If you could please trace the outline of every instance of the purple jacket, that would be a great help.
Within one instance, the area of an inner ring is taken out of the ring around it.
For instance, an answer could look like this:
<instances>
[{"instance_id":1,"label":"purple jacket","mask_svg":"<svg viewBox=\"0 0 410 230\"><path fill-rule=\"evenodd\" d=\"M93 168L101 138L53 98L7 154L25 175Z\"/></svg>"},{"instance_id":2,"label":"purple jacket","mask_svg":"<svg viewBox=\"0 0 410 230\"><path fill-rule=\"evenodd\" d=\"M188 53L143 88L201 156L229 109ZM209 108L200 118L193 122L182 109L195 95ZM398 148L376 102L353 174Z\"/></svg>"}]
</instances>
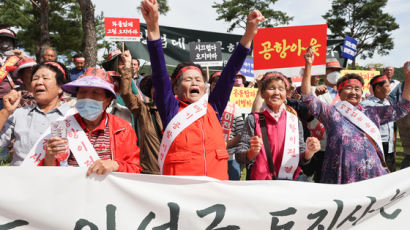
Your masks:
<instances>
[{"instance_id":1,"label":"purple jacket","mask_svg":"<svg viewBox=\"0 0 410 230\"><path fill-rule=\"evenodd\" d=\"M154 99L161 117L164 129L171 120L178 112L180 103L175 97L173 93L172 86L167 70L163 51L161 39L146 42L147 43L152 69L152 75L154 91ZM218 81L212 93L210 94L208 102L214 109L219 120L224 111L230 96L233 86L236 74L241 68L246 57L250 50L239 43L237 47L231 56L227 64L224 68Z\"/></svg>"}]
</instances>

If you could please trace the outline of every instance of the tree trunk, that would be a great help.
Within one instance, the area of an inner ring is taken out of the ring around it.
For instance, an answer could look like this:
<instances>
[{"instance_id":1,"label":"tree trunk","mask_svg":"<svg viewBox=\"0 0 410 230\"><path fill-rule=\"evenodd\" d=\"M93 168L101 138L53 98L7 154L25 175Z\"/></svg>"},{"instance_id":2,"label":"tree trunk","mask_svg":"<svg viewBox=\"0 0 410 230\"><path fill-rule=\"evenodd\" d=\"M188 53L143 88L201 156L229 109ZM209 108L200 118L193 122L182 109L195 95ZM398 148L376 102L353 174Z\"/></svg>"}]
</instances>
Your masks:
<instances>
[{"instance_id":1,"label":"tree trunk","mask_svg":"<svg viewBox=\"0 0 410 230\"><path fill-rule=\"evenodd\" d=\"M355 70L356 70L356 56L354 56L354 59L352 61L352 69Z\"/></svg>"},{"instance_id":2,"label":"tree trunk","mask_svg":"<svg viewBox=\"0 0 410 230\"><path fill-rule=\"evenodd\" d=\"M49 24L49 1L47 0L41 0L40 3L40 9L39 7L40 13L40 41L38 45L36 45L36 57L37 61L40 61L41 57L41 51L48 47L50 47ZM33 7L35 7L34 4Z\"/></svg>"},{"instance_id":3,"label":"tree trunk","mask_svg":"<svg viewBox=\"0 0 410 230\"><path fill-rule=\"evenodd\" d=\"M85 66L88 67L92 66L96 66L97 62L97 45L96 30L94 18L94 9L91 0L78 0L82 14L82 25L84 33L85 39L84 37L85 43L84 54L86 61Z\"/></svg>"}]
</instances>

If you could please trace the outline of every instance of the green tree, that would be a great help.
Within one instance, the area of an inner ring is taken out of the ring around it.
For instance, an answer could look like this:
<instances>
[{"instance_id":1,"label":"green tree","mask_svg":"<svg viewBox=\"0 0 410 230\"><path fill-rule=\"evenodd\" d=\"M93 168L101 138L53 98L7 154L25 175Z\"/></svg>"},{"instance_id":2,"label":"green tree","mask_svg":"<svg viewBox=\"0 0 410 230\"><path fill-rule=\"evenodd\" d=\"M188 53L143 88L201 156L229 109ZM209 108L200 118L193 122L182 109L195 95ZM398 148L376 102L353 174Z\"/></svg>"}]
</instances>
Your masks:
<instances>
[{"instance_id":1,"label":"green tree","mask_svg":"<svg viewBox=\"0 0 410 230\"><path fill-rule=\"evenodd\" d=\"M246 28L246 20L247 16L252 9L258 9L264 16L266 20L260 25L263 27L272 27L280 25L285 25L289 23L294 18L287 15L286 13L279 11L273 9L273 5L278 1L276 0L261 0L257 1L243 0L223 0L222 3L214 3L211 7L215 8L219 16L218 16L217 20L223 20L230 23L230 28L229 26L228 32L232 31L235 28Z\"/></svg>"},{"instance_id":2,"label":"green tree","mask_svg":"<svg viewBox=\"0 0 410 230\"><path fill-rule=\"evenodd\" d=\"M85 50L85 44L84 33L82 27L82 15L79 3L75 0L55 0L51 1L43 0L0 0L0 21L2 26L14 28L17 32L17 37L19 41L19 47L22 48L31 55L35 55L38 61L40 58L41 46L45 44L56 48L58 54L64 56L70 61L73 53ZM49 44L46 39L40 39L44 34L46 30L42 27L40 22L42 17L40 12L48 12L48 26ZM103 15L100 15L95 18L97 31L97 40L102 39L103 35L99 30L103 30ZM40 11L42 4L48 3L48 10L44 11Z\"/></svg>"},{"instance_id":3,"label":"green tree","mask_svg":"<svg viewBox=\"0 0 410 230\"><path fill-rule=\"evenodd\" d=\"M384 12L383 9L387 4L387 0L333 0L332 7L325 15L322 16L327 22L328 27L334 35L329 37L344 37L347 35L354 38L358 41L357 48L357 52L352 63L352 67L355 68L356 62L356 57L360 56L362 59L371 58L376 52L380 55L387 55L393 49L394 45L390 32L400 27L395 21L394 17Z\"/></svg>"}]
</instances>

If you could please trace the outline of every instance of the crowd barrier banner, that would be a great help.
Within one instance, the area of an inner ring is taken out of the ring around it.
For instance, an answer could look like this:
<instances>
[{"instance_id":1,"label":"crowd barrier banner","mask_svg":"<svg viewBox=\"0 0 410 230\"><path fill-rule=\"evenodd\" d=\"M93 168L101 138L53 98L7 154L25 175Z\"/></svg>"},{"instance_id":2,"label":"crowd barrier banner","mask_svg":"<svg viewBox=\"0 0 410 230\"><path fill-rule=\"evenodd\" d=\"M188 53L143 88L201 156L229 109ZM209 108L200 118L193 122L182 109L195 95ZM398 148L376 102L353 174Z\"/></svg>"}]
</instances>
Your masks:
<instances>
[{"instance_id":1,"label":"crowd barrier banner","mask_svg":"<svg viewBox=\"0 0 410 230\"><path fill-rule=\"evenodd\" d=\"M346 74L352 74L352 73L360 75L363 79L365 83L363 89L364 92L370 92L370 84L369 84L371 79L375 76L379 75L380 73L379 71L375 71L357 70L342 70L341 72L341 76L343 76Z\"/></svg>"},{"instance_id":2,"label":"crowd barrier banner","mask_svg":"<svg viewBox=\"0 0 410 230\"><path fill-rule=\"evenodd\" d=\"M69 167L60 168L54 167L25 168L19 167L0 167L0 229L33 229L37 230L58 229L105 229L109 230L132 229L248 229L296 229L407 229L410 223L410 199L408 195L410 191L410 169L401 170L391 174L362 182L344 185L332 185L286 181L219 181L203 177L174 177L117 173L112 173L106 176L96 176L86 177L86 169Z\"/></svg>"},{"instance_id":3,"label":"crowd barrier banner","mask_svg":"<svg viewBox=\"0 0 410 230\"><path fill-rule=\"evenodd\" d=\"M311 71L313 75L321 74L325 74L327 47L327 24L321 25L299 26L263 28L259 29L253 40L254 48L253 52L254 60L254 74L257 75L272 71L277 71L282 73L289 77L299 76L303 75L303 69L305 65L304 55L308 47L311 46L314 54L314 60Z\"/></svg>"}]
</instances>

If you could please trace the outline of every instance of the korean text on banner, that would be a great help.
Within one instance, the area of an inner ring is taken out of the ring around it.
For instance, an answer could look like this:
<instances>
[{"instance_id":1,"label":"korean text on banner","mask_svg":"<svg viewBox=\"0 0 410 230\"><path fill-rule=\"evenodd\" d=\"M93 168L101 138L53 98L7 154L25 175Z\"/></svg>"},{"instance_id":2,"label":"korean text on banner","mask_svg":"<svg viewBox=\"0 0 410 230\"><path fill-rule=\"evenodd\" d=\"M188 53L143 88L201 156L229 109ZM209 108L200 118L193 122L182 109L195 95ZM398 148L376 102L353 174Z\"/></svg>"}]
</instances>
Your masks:
<instances>
[{"instance_id":1,"label":"korean text on banner","mask_svg":"<svg viewBox=\"0 0 410 230\"><path fill-rule=\"evenodd\" d=\"M191 61L204 67L209 66L207 67L216 66L222 66L223 63L222 58L221 43L219 42L191 42L189 43L190 53L190 57Z\"/></svg>"},{"instance_id":2,"label":"korean text on banner","mask_svg":"<svg viewBox=\"0 0 410 230\"><path fill-rule=\"evenodd\" d=\"M254 81L254 66L253 59L251 58L246 58L241 69L240 68L240 73L241 73L245 76L247 81Z\"/></svg>"},{"instance_id":3,"label":"korean text on banner","mask_svg":"<svg viewBox=\"0 0 410 230\"><path fill-rule=\"evenodd\" d=\"M36 168L0 167L0 180L2 184L0 191L0 229L32 230L47 229L182 229L285 229L293 230L302 229L407 229L410 223L410 182L408 178L410 168L361 182L344 185L334 185L288 181L284 180L274 181L222 181L201 177L164 176L122 173L110 173L105 176L96 176L84 177L87 169L75 167L42 167Z\"/></svg>"},{"instance_id":4,"label":"korean text on banner","mask_svg":"<svg viewBox=\"0 0 410 230\"><path fill-rule=\"evenodd\" d=\"M360 75L363 79L365 84L364 83L363 92L370 92L370 84L369 84L371 79L375 76L379 75L381 73L378 71L374 71L356 70L342 70L341 73L342 77L343 76L346 74L356 74Z\"/></svg>"},{"instance_id":5,"label":"korean text on banner","mask_svg":"<svg viewBox=\"0 0 410 230\"><path fill-rule=\"evenodd\" d=\"M241 113L250 113L252 106L253 103L256 97L257 91L257 89L255 88L234 87L233 87L233 89L230 96L230 102L239 106L240 108Z\"/></svg>"},{"instance_id":6,"label":"korean text on banner","mask_svg":"<svg viewBox=\"0 0 410 230\"><path fill-rule=\"evenodd\" d=\"M106 17L104 18L105 34L105 38L112 41L139 41L140 39L140 23L139 19L133 18L119 18Z\"/></svg>"},{"instance_id":7,"label":"korean text on banner","mask_svg":"<svg viewBox=\"0 0 410 230\"><path fill-rule=\"evenodd\" d=\"M356 55L357 47L357 43L359 43L355 39L348 36L346 36L344 42L343 50L342 51L341 56L348 59L353 60L355 55Z\"/></svg>"},{"instance_id":8,"label":"korean text on banner","mask_svg":"<svg viewBox=\"0 0 410 230\"><path fill-rule=\"evenodd\" d=\"M259 29L257 34L254 39L254 48L253 52L254 56L254 72L255 76L271 71L278 71L290 77L303 75L303 69L305 65L304 54L306 50L309 46L312 46L315 58L312 68L312 75L320 75L325 73L327 38L327 24L321 25L299 26L285 27L265 28Z\"/></svg>"}]
</instances>

